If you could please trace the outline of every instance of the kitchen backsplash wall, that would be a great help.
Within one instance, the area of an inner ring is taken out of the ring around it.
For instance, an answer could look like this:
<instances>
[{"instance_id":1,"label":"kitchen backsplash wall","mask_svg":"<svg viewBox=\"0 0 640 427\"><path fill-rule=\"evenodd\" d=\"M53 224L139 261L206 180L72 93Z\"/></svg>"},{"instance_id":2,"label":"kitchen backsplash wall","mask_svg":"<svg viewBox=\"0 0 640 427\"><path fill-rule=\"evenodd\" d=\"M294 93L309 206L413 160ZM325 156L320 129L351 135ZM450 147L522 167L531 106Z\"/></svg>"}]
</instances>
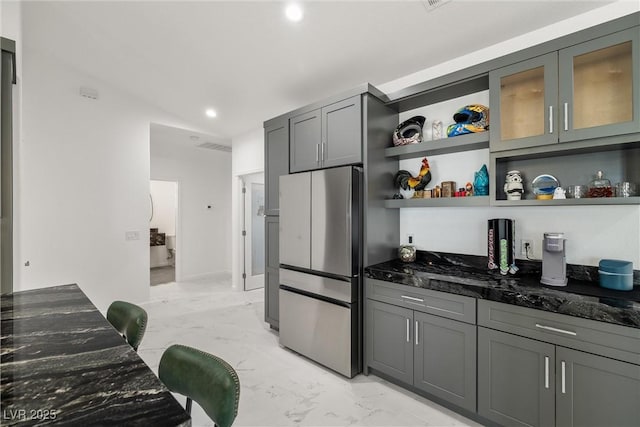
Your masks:
<instances>
[{"instance_id":1,"label":"kitchen backsplash wall","mask_svg":"<svg viewBox=\"0 0 640 427\"><path fill-rule=\"evenodd\" d=\"M406 243L408 235L412 233L414 245L421 250L457 253L487 256L487 220L491 218L510 218L515 220L516 257L521 259L526 258L519 253L520 239L533 240L533 252L531 257L538 259L542 256L542 241L544 232L564 232L567 240L567 263L597 266L599 261L604 258L621 259L633 261L635 269L640 269L640 206L608 206L491 207L471 208L403 208L400 213L400 229L401 243Z\"/></svg>"}]
</instances>

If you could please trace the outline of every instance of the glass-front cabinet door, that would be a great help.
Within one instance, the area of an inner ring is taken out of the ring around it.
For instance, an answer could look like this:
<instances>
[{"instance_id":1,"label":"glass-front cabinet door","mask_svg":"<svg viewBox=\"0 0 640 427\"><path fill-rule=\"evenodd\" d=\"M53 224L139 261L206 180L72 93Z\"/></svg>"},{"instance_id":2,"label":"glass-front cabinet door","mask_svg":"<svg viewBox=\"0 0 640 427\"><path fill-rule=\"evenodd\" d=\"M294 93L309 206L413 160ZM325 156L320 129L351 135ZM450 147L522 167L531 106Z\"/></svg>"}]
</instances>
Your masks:
<instances>
[{"instance_id":1,"label":"glass-front cabinet door","mask_svg":"<svg viewBox=\"0 0 640 427\"><path fill-rule=\"evenodd\" d=\"M562 120L559 138L561 142L640 132L640 90L638 86L640 78L639 69L640 59L639 52L640 28L636 27L617 33L596 39L564 49L559 52L559 76L560 82L559 105L562 110Z\"/></svg>"},{"instance_id":2,"label":"glass-front cabinet door","mask_svg":"<svg viewBox=\"0 0 640 427\"><path fill-rule=\"evenodd\" d=\"M490 145L491 151L499 151L557 143L558 139L557 118L558 70L558 61L557 52L545 55L521 62L490 72Z\"/></svg>"}]
</instances>

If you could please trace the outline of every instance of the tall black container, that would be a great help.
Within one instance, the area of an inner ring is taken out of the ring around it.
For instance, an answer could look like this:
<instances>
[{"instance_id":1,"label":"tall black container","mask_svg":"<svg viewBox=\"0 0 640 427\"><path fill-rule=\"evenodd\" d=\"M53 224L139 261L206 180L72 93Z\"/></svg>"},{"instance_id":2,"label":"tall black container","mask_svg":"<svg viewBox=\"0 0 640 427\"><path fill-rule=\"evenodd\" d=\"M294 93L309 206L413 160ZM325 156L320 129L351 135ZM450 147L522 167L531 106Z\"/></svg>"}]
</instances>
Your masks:
<instances>
[{"instance_id":1,"label":"tall black container","mask_svg":"<svg viewBox=\"0 0 640 427\"><path fill-rule=\"evenodd\" d=\"M488 268L491 270L499 269L501 274L505 275L509 272L515 272L515 225L513 220L501 218L488 220Z\"/></svg>"}]
</instances>

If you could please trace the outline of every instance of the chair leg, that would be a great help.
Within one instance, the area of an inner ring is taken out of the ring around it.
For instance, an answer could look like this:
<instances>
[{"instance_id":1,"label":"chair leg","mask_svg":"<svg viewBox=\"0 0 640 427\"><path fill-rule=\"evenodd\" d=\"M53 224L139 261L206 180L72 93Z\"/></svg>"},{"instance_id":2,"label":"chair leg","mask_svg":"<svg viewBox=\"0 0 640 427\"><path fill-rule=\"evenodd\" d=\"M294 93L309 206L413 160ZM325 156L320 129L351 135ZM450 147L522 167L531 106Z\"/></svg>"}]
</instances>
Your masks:
<instances>
[{"instance_id":1,"label":"chair leg","mask_svg":"<svg viewBox=\"0 0 640 427\"><path fill-rule=\"evenodd\" d=\"M191 398L187 397L186 406L185 410L189 415L191 414L192 400Z\"/></svg>"}]
</instances>

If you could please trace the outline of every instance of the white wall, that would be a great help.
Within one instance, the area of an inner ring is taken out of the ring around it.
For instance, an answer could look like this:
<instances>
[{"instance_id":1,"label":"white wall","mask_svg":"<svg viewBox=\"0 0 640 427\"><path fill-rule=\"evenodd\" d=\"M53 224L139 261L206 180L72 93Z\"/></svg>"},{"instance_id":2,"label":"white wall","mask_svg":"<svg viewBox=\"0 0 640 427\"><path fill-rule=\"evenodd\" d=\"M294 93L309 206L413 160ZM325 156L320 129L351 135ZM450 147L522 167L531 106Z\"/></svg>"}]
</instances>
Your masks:
<instances>
[{"instance_id":1,"label":"white wall","mask_svg":"<svg viewBox=\"0 0 640 427\"><path fill-rule=\"evenodd\" d=\"M20 247L19 259L20 277L13 288L21 290L76 282L99 308L104 310L115 298L136 302L146 301L149 295L149 130L151 121L184 128L188 125L102 82L66 66L59 60L44 52L29 50L28 45L28 27L24 27L23 133L20 144L19 209L20 226L15 239ZM99 100L79 97L79 86L88 86L99 90ZM125 241L126 231L139 232L139 240Z\"/></svg>"},{"instance_id":2,"label":"white wall","mask_svg":"<svg viewBox=\"0 0 640 427\"><path fill-rule=\"evenodd\" d=\"M151 180L150 185L150 192L153 202L153 215L150 224L150 228L158 228L158 231L167 235L175 235L176 231L177 195L177 183L172 181L167 181ZM153 152L153 140L151 140L151 151L152 155L151 160L151 170L152 176L154 171Z\"/></svg>"},{"instance_id":3,"label":"white wall","mask_svg":"<svg viewBox=\"0 0 640 427\"><path fill-rule=\"evenodd\" d=\"M486 239L487 219L500 217L516 219L516 239L526 238L533 240L533 257L540 258L543 233L551 231L564 232L568 239L567 262L577 264L596 265L601 258L615 258L633 261L636 269L640 269L640 206L555 206L551 207L421 208L402 209L400 213L400 229L401 243L406 242L408 234L414 234L414 243L418 249L479 255L486 255ZM378 87L388 93L482 62L638 11L640 7L637 2L622 1L510 40L382 85ZM468 153L429 157L433 178L429 188L444 180L453 180L463 184L473 180L473 173L484 163L488 164L488 150L478 150ZM445 127L453 121L443 111L452 111L468 103L488 103L485 93L481 93L474 99L473 95L455 101L457 105L439 105L404 113L401 117L401 121L415 114L427 115L426 134L430 139L430 124L433 119L441 119ZM418 173L420 158L400 161L400 168Z\"/></svg>"},{"instance_id":4,"label":"white wall","mask_svg":"<svg viewBox=\"0 0 640 427\"><path fill-rule=\"evenodd\" d=\"M241 276L243 257L243 249L241 233L242 200L241 196L241 180L239 176L264 171L264 138L263 129L259 128L233 138L232 142L233 148L232 171L232 228L234 237L232 240L232 287L237 290L242 290L242 281Z\"/></svg>"},{"instance_id":5,"label":"white wall","mask_svg":"<svg viewBox=\"0 0 640 427\"><path fill-rule=\"evenodd\" d=\"M231 243L231 233L229 226L231 211L231 200L229 192L231 185L231 153L194 147L183 147L171 141L159 139L154 136L151 143L151 179L178 181L178 204L176 260L176 280L187 280L208 277L218 274L229 274L231 269L231 257L228 249Z\"/></svg>"}]
</instances>

